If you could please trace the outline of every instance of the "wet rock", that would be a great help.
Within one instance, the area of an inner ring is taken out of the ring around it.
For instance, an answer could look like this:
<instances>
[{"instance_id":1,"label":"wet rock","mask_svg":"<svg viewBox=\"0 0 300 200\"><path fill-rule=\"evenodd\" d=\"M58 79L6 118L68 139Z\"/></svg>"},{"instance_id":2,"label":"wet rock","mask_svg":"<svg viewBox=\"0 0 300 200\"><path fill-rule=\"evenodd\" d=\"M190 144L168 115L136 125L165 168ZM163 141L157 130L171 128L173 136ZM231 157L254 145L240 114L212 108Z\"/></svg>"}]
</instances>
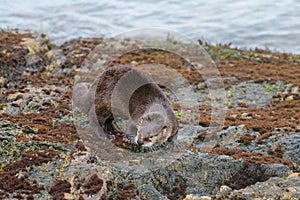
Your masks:
<instances>
[{"instance_id":1,"label":"wet rock","mask_svg":"<svg viewBox=\"0 0 300 200\"><path fill-rule=\"evenodd\" d=\"M283 128L296 121L299 75L299 65L292 63L279 53L275 56L253 55L245 55L238 61L240 55L245 54L240 50L234 50L235 57L227 62L220 62L220 72L231 78L224 78L228 92L228 107L243 108L239 113L232 113L231 120L224 130L218 131L211 139L201 136L209 127L181 124L178 140L191 144L191 148L181 149L183 153L173 158L173 152L161 159L153 159L158 167L148 167L138 159L117 165L95 156L88 156L80 161L76 159L87 150L83 144L79 145L76 129L70 124L74 119L70 110L70 89L73 85L73 77L82 66L98 68L111 58L110 51L105 55L89 55L90 51L99 44L109 50L111 40L97 39L81 39L69 41L56 48L50 44L49 38L44 35L39 39L32 33L0 32L0 41L6 42L4 48L0 47L0 83L1 87L0 102L0 114L3 119L0 124L1 169L11 169L10 166L22 166L21 159L30 166L19 171L13 170L0 170L0 173L11 173L33 187L34 193L27 198L50 199L57 194L61 198L78 199L82 196L110 198L122 197L148 199L209 199L214 197L232 199L266 198L299 199L299 175L294 173L287 178L282 178L300 170L292 166L299 166L299 132ZM174 66L178 71L187 63L165 52L153 59L150 52L142 51L135 54L127 54L112 62L111 65L132 63L137 66L146 62L156 62ZM283 121L276 122L274 129L265 116L273 116L278 111L276 105L272 105L275 109L265 113L254 110L247 110L247 106L263 108L275 100L286 103L279 106L287 112ZM247 124L248 120L261 120L276 133L263 138L259 143L257 139L264 129L252 124ZM194 86L204 90L201 77L196 76L190 65L191 71L183 71L183 76ZM0 198L10 198L23 196L24 191L5 193L0 188ZM196 97L200 103L211 102L207 94L197 93ZM119 43L120 49L127 45L138 46L138 41ZM203 125L209 125L209 115L203 115ZM52 149L60 153L55 159L51 153ZM275 57L281 62L271 65ZM278 82L278 70L283 74ZM269 61L270 65L265 65L256 61L262 62ZM208 153L200 152L201 148L206 148ZM44 154L39 154L42 148L46 149ZM44 160L42 166L40 160L41 156ZM256 73L262 73L261 79ZM118 156L122 158L122 150ZM91 57L83 62L87 56ZM95 178L95 173L100 176ZM285 85L290 82L294 84ZM241 120L238 125L237 120Z\"/></svg>"},{"instance_id":2,"label":"wet rock","mask_svg":"<svg viewBox=\"0 0 300 200\"><path fill-rule=\"evenodd\" d=\"M201 140L197 139L196 138L193 144L200 148L203 147L208 147L212 148L217 144L218 144L223 147L235 148L237 147L242 148L240 147L246 146L240 141L242 137L246 135L253 136L254 138L260 135L259 133L248 129L243 125L239 125L241 126L231 126L224 130L217 132L213 140L210 140L209 137L204 135L202 139Z\"/></svg>"},{"instance_id":3,"label":"wet rock","mask_svg":"<svg viewBox=\"0 0 300 200\"><path fill-rule=\"evenodd\" d=\"M190 195L188 195L182 200L200 200L200 197L189 194Z\"/></svg>"},{"instance_id":4,"label":"wet rock","mask_svg":"<svg viewBox=\"0 0 300 200\"><path fill-rule=\"evenodd\" d=\"M298 155L300 155L300 133L298 132L285 133L283 132L284 133L274 135L266 139L263 143L259 145L254 141L248 145L236 144L237 147L244 149L250 152L259 152L268 155L278 148L280 148L282 152L282 155L277 155L294 163L295 167L296 166L300 164L300 159Z\"/></svg>"},{"instance_id":5,"label":"wet rock","mask_svg":"<svg viewBox=\"0 0 300 200\"><path fill-rule=\"evenodd\" d=\"M211 200L212 198L208 196L202 196L201 195L200 200Z\"/></svg>"},{"instance_id":6,"label":"wet rock","mask_svg":"<svg viewBox=\"0 0 300 200\"><path fill-rule=\"evenodd\" d=\"M275 156L286 160L290 162L293 167L299 168L299 164L300 144L300 132L287 132L283 130L283 132L274 135L264 140L264 142L259 145L255 139L261 135L259 133L248 129L243 125L239 126L233 126L221 131L216 134L219 137L214 137L214 140L202 139L203 140L195 139L194 145L199 148L203 148L204 147L209 148L213 148L217 144L221 147L242 149L248 152L262 153L263 155L270 156ZM247 138L250 138L248 143L246 142Z\"/></svg>"},{"instance_id":7,"label":"wet rock","mask_svg":"<svg viewBox=\"0 0 300 200\"><path fill-rule=\"evenodd\" d=\"M123 187L119 187L127 184L128 180L138 186L139 190L146 188L147 190L141 193L143 197L152 198L153 196L160 197L166 197L170 199L177 199L184 198L188 194L200 196L216 194L221 186L227 183L237 188L242 187L235 184L239 182L242 184L250 185L258 181L264 181L273 176L285 176L290 174L290 169L288 166L281 164L269 164L265 165L247 164L242 159L235 160L227 156L222 155L200 154L187 153L178 159L173 161L169 166L155 170L147 171L149 170L131 170L123 168L117 168L107 165L100 167L101 171L106 171L106 177L112 177L108 180L111 184L108 195L109 194L114 196Z\"/></svg>"},{"instance_id":8,"label":"wet rock","mask_svg":"<svg viewBox=\"0 0 300 200\"><path fill-rule=\"evenodd\" d=\"M10 93L7 97L7 101L11 102L15 101L19 99L23 99L24 98L24 94L19 92L11 94Z\"/></svg>"},{"instance_id":9,"label":"wet rock","mask_svg":"<svg viewBox=\"0 0 300 200\"><path fill-rule=\"evenodd\" d=\"M216 195L217 199L288 199L290 200L295 199L295 200L300 198L300 180L299 176L297 177L287 178L273 177L268 180L264 182L259 182L253 185L240 190L235 190L230 192L226 194L219 193Z\"/></svg>"},{"instance_id":10,"label":"wet rock","mask_svg":"<svg viewBox=\"0 0 300 200\"><path fill-rule=\"evenodd\" d=\"M230 192L231 190L232 192L232 188L229 187L225 185L222 185L220 188L220 189L217 195L222 195Z\"/></svg>"},{"instance_id":11,"label":"wet rock","mask_svg":"<svg viewBox=\"0 0 300 200\"><path fill-rule=\"evenodd\" d=\"M34 112L47 109L50 107L55 107L59 104L59 100L62 92L63 94L66 90L63 88L59 86L53 86L45 85L47 86L36 88L37 87L28 86L23 89L27 92L23 93L19 92L13 93L8 95L5 101L7 101L6 105L4 109L0 110L0 113L6 113L12 115L16 115L20 112Z\"/></svg>"},{"instance_id":12,"label":"wet rock","mask_svg":"<svg viewBox=\"0 0 300 200\"><path fill-rule=\"evenodd\" d=\"M0 43L2 44L0 48L0 77L3 77L5 79L2 85L8 86L10 82L16 80L16 78L24 74L24 72L30 74L43 71L45 67L50 61L45 55L52 47L51 46L50 41L45 39L44 35L40 36L40 35L29 32L23 31L6 31L0 30Z\"/></svg>"},{"instance_id":13,"label":"wet rock","mask_svg":"<svg viewBox=\"0 0 300 200\"><path fill-rule=\"evenodd\" d=\"M279 81L275 83L271 83L266 81L262 82L254 81L247 81L243 82L238 84L239 85L234 85L227 91L228 101L231 105L236 106L240 103L244 103L249 106L256 107L264 107L269 104L272 100L274 95L280 92L283 92L285 88L283 82Z\"/></svg>"},{"instance_id":14,"label":"wet rock","mask_svg":"<svg viewBox=\"0 0 300 200\"><path fill-rule=\"evenodd\" d=\"M168 198L164 195L163 195L159 192L155 188L153 185L149 184L143 184L145 185L138 186L139 190L140 198L143 199L158 199L167 200L170 198Z\"/></svg>"},{"instance_id":15,"label":"wet rock","mask_svg":"<svg viewBox=\"0 0 300 200\"><path fill-rule=\"evenodd\" d=\"M294 132L282 135L276 135L269 138L266 142L266 144L272 144L270 148L273 149L274 149L276 145L280 145L283 151L283 158L290 160L297 165L300 165L300 156L299 158L300 152L300 132Z\"/></svg>"}]
</instances>

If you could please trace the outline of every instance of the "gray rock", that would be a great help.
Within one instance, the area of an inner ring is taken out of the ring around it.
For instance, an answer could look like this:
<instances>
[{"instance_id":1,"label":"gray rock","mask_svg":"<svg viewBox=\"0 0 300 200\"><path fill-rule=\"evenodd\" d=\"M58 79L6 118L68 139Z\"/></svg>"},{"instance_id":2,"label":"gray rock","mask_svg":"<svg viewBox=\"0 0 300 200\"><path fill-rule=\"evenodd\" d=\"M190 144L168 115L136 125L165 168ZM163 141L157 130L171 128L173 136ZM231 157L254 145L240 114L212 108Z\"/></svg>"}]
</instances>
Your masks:
<instances>
[{"instance_id":1,"label":"gray rock","mask_svg":"<svg viewBox=\"0 0 300 200\"><path fill-rule=\"evenodd\" d=\"M213 195L217 193L222 185L228 185L234 189L239 186L235 182L242 182L245 186L250 185L259 181L263 181L272 176L286 176L292 172L288 166L281 164L259 165L252 163L247 163L241 159L235 160L228 156L207 154L196 154L187 152L178 159L175 160L167 167L148 170L139 170L140 166L125 168L112 166L108 163L100 163L101 166L99 170L106 173L105 177L110 177L109 180L111 184L109 194L115 196L119 190L120 191L123 186L129 183L134 183L142 195L143 198L151 199L155 197L155 199L165 198L174 199L184 198L187 194L191 194L199 196L208 195Z\"/></svg>"},{"instance_id":2,"label":"gray rock","mask_svg":"<svg viewBox=\"0 0 300 200\"><path fill-rule=\"evenodd\" d=\"M300 180L299 176L291 178L287 178L273 177L271 178L265 182L259 182L254 185L246 187L246 188L239 190L235 190L225 194L218 193L216 196L219 199L272 199L284 199L295 200L300 199Z\"/></svg>"},{"instance_id":3,"label":"gray rock","mask_svg":"<svg viewBox=\"0 0 300 200\"><path fill-rule=\"evenodd\" d=\"M283 130L281 132L263 140L262 144L258 144L254 139L248 146L240 142L240 137L246 134L252 135L257 137L261 134L252 130L247 129L243 124L239 126L231 126L226 129L219 132L217 134L218 137L214 138L214 140L210 141L204 139L204 141L195 141L194 144L198 147L207 147L212 148L217 142L221 147L236 148L243 149L250 152L257 152L262 153L265 155L269 155L267 150L273 150L280 146L283 152L282 158L291 161L295 166L300 165L300 132L287 132ZM200 128L196 130L201 130Z\"/></svg>"},{"instance_id":4,"label":"gray rock","mask_svg":"<svg viewBox=\"0 0 300 200\"><path fill-rule=\"evenodd\" d=\"M285 87L282 81L278 81L277 83L273 84L270 83L266 81L262 82L252 81L246 81L236 85L232 86L232 88L227 91L227 96L230 103L230 104L235 106L240 102L244 103L247 105L255 107L264 107L270 103L272 101L273 97L276 93L283 92Z\"/></svg>"},{"instance_id":5,"label":"gray rock","mask_svg":"<svg viewBox=\"0 0 300 200\"><path fill-rule=\"evenodd\" d=\"M282 133L276 134L264 140L262 144L258 145L254 142L246 146L240 146L240 148L244 149L251 152L260 152L266 155L268 155L267 151L269 150L267 149L275 149L279 146L280 146L283 152L283 158L288 160L294 163L294 165L300 165L300 156L299 158L300 152L300 133L298 132L290 132L292 133L284 132L286 133Z\"/></svg>"},{"instance_id":6,"label":"gray rock","mask_svg":"<svg viewBox=\"0 0 300 200\"><path fill-rule=\"evenodd\" d=\"M157 191L152 185L148 184L143 184L145 185L138 186L139 195L141 199L153 199L168 200L168 198Z\"/></svg>"}]
</instances>

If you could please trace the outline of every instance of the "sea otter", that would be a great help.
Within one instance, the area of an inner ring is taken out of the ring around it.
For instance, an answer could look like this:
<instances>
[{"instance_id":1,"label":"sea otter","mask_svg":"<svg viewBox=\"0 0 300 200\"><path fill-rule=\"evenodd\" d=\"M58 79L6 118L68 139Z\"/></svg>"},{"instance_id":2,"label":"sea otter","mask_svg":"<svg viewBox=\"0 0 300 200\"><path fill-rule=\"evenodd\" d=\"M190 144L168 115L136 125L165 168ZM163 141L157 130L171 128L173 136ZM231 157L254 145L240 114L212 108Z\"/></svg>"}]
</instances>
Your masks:
<instances>
[{"instance_id":1,"label":"sea otter","mask_svg":"<svg viewBox=\"0 0 300 200\"><path fill-rule=\"evenodd\" d=\"M131 66L115 66L107 69L90 85L86 83L80 83L75 85L73 92L73 103L84 112L89 114L90 119L94 125L98 123L113 143L118 146L136 151L142 151L155 150L161 147L166 147L171 142L173 143L177 134L179 125L172 108L171 104L166 96L152 78L143 71ZM126 131L120 129L114 124L116 116L125 119L129 119L131 122ZM96 129L96 132L102 131Z\"/></svg>"}]
</instances>

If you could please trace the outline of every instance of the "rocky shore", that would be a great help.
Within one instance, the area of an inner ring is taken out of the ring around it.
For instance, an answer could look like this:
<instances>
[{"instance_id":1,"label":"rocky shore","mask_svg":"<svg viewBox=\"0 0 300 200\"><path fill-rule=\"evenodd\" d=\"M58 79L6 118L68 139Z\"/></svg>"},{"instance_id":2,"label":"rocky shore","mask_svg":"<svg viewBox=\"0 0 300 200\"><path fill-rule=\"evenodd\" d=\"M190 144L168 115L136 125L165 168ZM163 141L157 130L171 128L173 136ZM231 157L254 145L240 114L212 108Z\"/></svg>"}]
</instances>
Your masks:
<instances>
[{"instance_id":1,"label":"rocky shore","mask_svg":"<svg viewBox=\"0 0 300 200\"><path fill-rule=\"evenodd\" d=\"M300 55L258 49L250 50L233 48L228 45L210 45L199 41L215 62L224 81L227 99L227 109L223 129L215 133L214 137L217 142L212 148L205 148L202 141L208 134L208 127L213 116L212 107L203 101L199 108L199 123L194 127L198 134L192 137L193 142L184 150L182 155L163 167L143 171L128 167L112 165L91 152L76 130L71 104L74 79L89 53L98 45L108 47L116 39L94 38L84 38L68 41L61 45L54 45L47 35L15 30L6 31L2 30L0 36L0 199L187 199L300 199ZM165 52L139 51L123 55L108 65L127 64L158 63L171 66L180 71L198 93L204 92L206 88L201 82L201 78L181 68L186 62L181 58ZM104 60L111 55L102 55L98 60ZM190 128L181 120L181 127Z\"/></svg>"}]
</instances>

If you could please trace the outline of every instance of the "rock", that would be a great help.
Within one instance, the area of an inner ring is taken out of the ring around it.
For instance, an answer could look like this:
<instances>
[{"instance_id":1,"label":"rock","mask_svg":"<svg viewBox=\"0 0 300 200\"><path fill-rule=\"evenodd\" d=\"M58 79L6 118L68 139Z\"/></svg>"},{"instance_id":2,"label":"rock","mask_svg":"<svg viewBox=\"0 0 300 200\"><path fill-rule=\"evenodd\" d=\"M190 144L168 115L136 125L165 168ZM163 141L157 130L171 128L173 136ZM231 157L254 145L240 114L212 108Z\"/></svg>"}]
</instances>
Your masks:
<instances>
[{"instance_id":1,"label":"rock","mask_svg":"<svg viewBox=\"0 0 300 200\"><path fill-rule=\"evenodd\" d=\"M285 100L288 101L293 101L294 100L294 96L292 95L288 96L287 96Z\"/></svg>"},{"instance_id":2,"label":"rock","mask_svg":"<svg viewBox=\"0 0 300 200\"><path fill-rule=\"evenodd\" d=\"M225 185L222 185L220 188L220 189L219 193L223 194L229 192L233 190L229 187Z\"/></svg>"},{"instance_id":3,"label":"rock","mask_svg":"<svg viewBox=\"0 0 300 200\"><path fill-rule=\"evenodd\" d=\"M185 198L187 194L203 196L207 195L216 194L219 192L219 188L226 183L235 186L234 183L238 180L250 185L258 180L264 181L260 177L281 176L290 174L290 170L289 167L281 164L261 165L251 164L245 165L245 163L242 159L235 160L227 156L220 155L202 154L197 155L190 153L188 153L183 155L180 159L174 160L169 166L155 170L148 171L146 170L136 170L124 171L124 168L115 168L111 172L112 166L105 167L111 171L105 176L113 178L109 181L113 183L110 191L119 190L113 186L114 185L124 185L129 180L136 185L150 184L156 189L158 193L154 192L151 188L151 195L147 196L145 192L144 197L150 200L154 193L173 199ZM248 179L252 179L249 183Z\"/></svg>"},{"instance_id":4,"label":"rock","mask_svg":"<svg viewBox=\"0 0 300 200\"><path fill-rule=\"evenodd\" d=\"M178 152L162 151L160 156L149 158L151 154L132 154L123 149L101 157L89 154L84 145L79 139L75 129L70 124L74 119L70 107L70 93L75 73L95 72L94 76L100 72L95 69L112 59L111 40L99 39L80 39L67 42L57 48L51 45L48 37L27 33L14 33L0 32L5 36L0 38L6 46L0 47L0 83L1 87L0 106L0 114L5 120L0 120L0 133L1 165L0 176L9 173L16 173L16 178L26 186L30 185L37 189L33 196L26 196L25 191L18 188L13 192L3 190L3 184L0 183L0 199L10 199L22 196L29 199L51 199L56 198L48 192L53 188L53 183L62 182L72 186L61 198L78 199L82 191L88 190L89 177L96 172L102 178L101 187L107 189L104 196L102 190L90 198L101 196L109 199L126 197L140 199L183 199L187 200L214 199L299 199L299 177L300 167L299 153L300 136L299 131L292 132L279 127L273 131L277 134L264 139L259 145L255 139L260 136L260 132L249 129L244 125L232 126L217 132L212 140L202 140L196 137L210 129L197 124L181 124L178 140L190 144ZM236 121L241 116L245 121L262 117L248 110L247 106L264 108L274 101L274 95L279 94L279 101L290 105L298 100L299 86L296 87L298 66L288 65L296 69L293 74L287 69L281 73L291 73L280 77L294 78L293 84L286 84L290 80L278 81L274 84L268 80L269 71L264 67L261 72L267 75L263 81L244 81L253 78L245 74L237 79L232 76L244 70L234 71L239 63L237 59L228 62L233 71L223 81L231 84L228 93L228 106L244 109L241 113L230 115ZM186 78L199 89L192 98L201 104L206 105L216 100L209 97L204 84L189 71ZM147 55L137 53L133 62L130 56L112 64L129 62L137 66L154 60L148 60ZM206 148L207 152L217 146L228 149L228 155L202 153L199 148ZM90 59L85 59L97 44L101 44L100 50L105 50L106 54L90 55ZM40 148L48 152L37 157L26 157L28 152L39 152ZM182 63L172 59L172 63L179 72ZM46 157L51 153L45 150L56 150L58 157ZM243 156L230 155L232 149L242 152ZM165 73L165 80L169 82L174 81L169 73ZM41 159L48 160L41 165L35 165L35 161ZM19 166L28 162L28 166L17 172ZM132 41L131 46L139 46L139 41ZM257 55L260 61L271 58ZM105 156L117 158L112 163ZM161 64L169 64L168 58L164 57L161 61L168 61ZM131 43L128 39L128 43L123 43L121 49ZM208 114L212 111L208 108L203 110ZM282 164L280 159L290 160ZM106 146L97 146L102 151ZM245 82L231 86L241 80ZM87 79L91 80L96 77L88 76ZM220 68L225 76L227 72ZM82 122L85 127L88 120ZM80 71L84 65L86 70ZM112 51L118 53L118 48ZM155 74L161 74L159 69ZM246 142L242 142L243 135ZM260 64L255 62L254 67ZM60 192L58 187L56 192Z\"/></svg>"},{"instance_id":5,"label":"rock","mask_svg":"<svg viewBox=\"0 0 300 200\"><path fill-rule=\"evenodd\" d=\"M206 83L201 82L197 85L197 89L202 90L204 90L206 87Z\"/></svg>"},{"instance_id":6,"label":"rock","mask_svg":"<svg viewBox=\"0 0 300 200\"><path fill-rule=\"evenodd\" d=\"M294 165L300 165L300 157L297 155L300 155L300 133L298 132L294 132L288 133L285 131L282 133L271 136L265 140L264 144L262 144L258 146L257 147L255 143L253 143L247 146L240 146L240 148L242 148L252 152L260 152L266 154L264 155L268 155L268 149L276 149L279 145L283 152L282 158L286 159L294 163Z\"/></svg>"},{"instance_id":7,"label":"rock","mask_svg":"<svg viewBox=\"0 0 300 200\"><path fill-rule=\"evenodd\" d=\"M211 200L212 198L208 196L202 196L201 195L200 200Z\"/></svg>"},{"instance_id":8,"label":"rock","mask_svg":"<svg viewBox=\"0 0 300 200\"><path fill-rule=\"evenodd\" d=\"M264 107L269 104L272 100L274 95L280 92L284 92L284 84L282 84L282 81L279 81L274 84L267 82L268 81L263 82L259 82L252 80L251 81L247 81L237 84L239 85L234 85L227 91L227 95L229 95L228 101L229 101L231 106L232 105L237 106L241 101L242 103L248 106L255 107Z\"/></svg>"},{"instance_id":9,"label":"rock","mask_svg":"<svg viewBox=\"0 0 300 200\"><path fill-rule=\"evenodd\" d=\"M145 185L138 186L139 196L142 199L155 199L168 200L168 198L164 195L163 195L154 188L153 185L149 184L143 184Z\"/></svg>"},{"instance_id":10,"label":"rock","mask_svg":"<svg viewBox=\"0 0 300 200\"><path fill-rule=\"evenodd\" d=\"M35 72L39 72L43 71L46 64L51 61L45 55L49 50L51 48L44 38L37 34L26 31L12 32L14 31L0 31L0 43L3 44L0 48L0 77L5 77L4 85L8 87L9 82L14 81L19 77L26 71L30 75Z\"/></svg>"},{"instance_id":11,"label":"rock","mask_svg":"<svg viewBox=\"0 0 300 200\"><path fill-rule=\"evenodd\" d=\"M250 114L248 113L242 113L241 115L241 119L251 119L252 118Z\"/></svg>"},{"instance_id":12,"label":"rock","mask_svg":"<svg viewBox=\"0 0 300 200\"><path fill-rule=\"evenodd\" d=\"M255 152L262 153L265 155L270 155L270 150L274 151L279 147L282 151L282 158L292 162L294 166L300 165L300 157L297 155L300 155L300 132L288 132L282 129L282 132L266 138L263 144L258 145L255 139L250 142L246 145L241 142L241 138L246 135L256 138L260 136L260 133L250 130L248 130L245 126L241 125L242 126L231 126L226 129L221 131L216 134L219 136L212 141L205 141L203 142L199 141L195 141L193 144L200 148L203 147L208 147L212 148L217 142L221 147L236 148L243 149L249 152Z\"/></svg>"},{"instance_id":13,"label":"rock","mask_svg":"<svg viewBox=\"0 0 300 200\"><path fill-rule=\"evenodd\" d=\"M290 174L287 178L291 178L298 177L299 178L300 177L300 173L294 173Z\"/></svg>"},{"instance_id":14,"label":"rock","mask_svg":"<svg viewBox=\"0 0 300 200\"><path fill-rule=\"evenodd\" d=\"M197 147L208 147L213 148L217 142L220 146L225 147L234 148L238 147L239 148L243 148L245 145L240 142L240 138L245 135L249 135L255 137L259 136L259 134L260 133L249 130L243 125L239 125L241 126L229 126L227 129L219 131L217 134L217 137L210 141L209 140L208 138L201 141L196 140L193 144Z\"/></svg>"},{"instance_id":15,"label":"rock","mask_svg":"<svg viewBox=\"0 0 300 200\"><path fill-rule=\"evenodd\" d=\"M228 194L222 195L220 199L256 199L254 198L261 199L283 199L290 200L295 199L300 199L300 177L284 178L277 177L273 177L271 178L265 182L259 182L253 185L240 190L236 190L232 191Z\"/></svg>"},{"instance_id":16,"label":"rock","mask_svg":"<svg viewBox=\"0 0 300 200\"><path fill-rule=\"evenodd\" d=\"M14 101L18 100L19 99L23 99L24 98L24 94L19 92L15 92L17 93L10 94L7 96L7 100L11 102Z\"/></svg>"},{"instance_id":17,"label":"rock","mask_svg":"<svg viewBox=\"0 0 300 200\"><path fill-rule=\"evenodd\" d=\"M200 200L200 197L194 196L190 194L191 195L187 195L183 200Z\"/></svg>"}]
</instances>

